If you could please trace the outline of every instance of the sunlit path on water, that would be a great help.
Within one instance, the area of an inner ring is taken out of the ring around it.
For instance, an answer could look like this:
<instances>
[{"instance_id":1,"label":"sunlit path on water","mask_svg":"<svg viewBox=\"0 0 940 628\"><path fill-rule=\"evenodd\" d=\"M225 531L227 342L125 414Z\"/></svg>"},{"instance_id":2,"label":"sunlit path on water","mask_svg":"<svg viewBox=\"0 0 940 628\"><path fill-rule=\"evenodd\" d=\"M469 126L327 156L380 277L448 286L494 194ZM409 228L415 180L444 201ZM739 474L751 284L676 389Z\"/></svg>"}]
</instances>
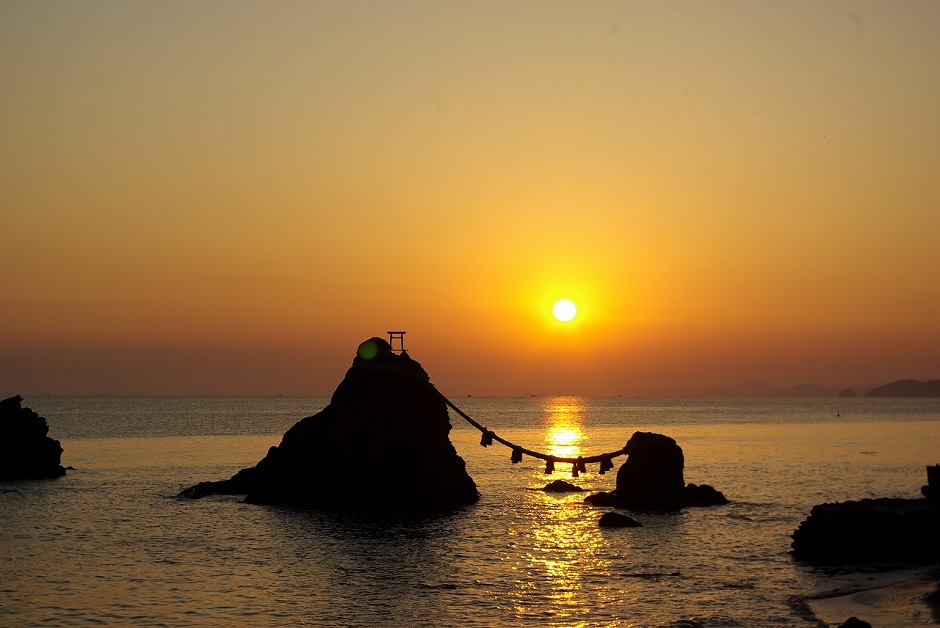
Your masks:
<instances>
[{"instance_id":1,"label":"sunlit path on water","mask_svg":"<svg viewBox=\"0 0 940 628\"><path fill-rule=\"evenodd\" d=\"M582 447L586 440L586 436L582 428L583 422L583 399L578 397L556 397L546 397L543 402L543 417L546 427L546 431L544 441L547 446L547 453L560 457L576 457L583 454ZM571 465L558 465L563 468Z\"/></svg>"}]
</instances>

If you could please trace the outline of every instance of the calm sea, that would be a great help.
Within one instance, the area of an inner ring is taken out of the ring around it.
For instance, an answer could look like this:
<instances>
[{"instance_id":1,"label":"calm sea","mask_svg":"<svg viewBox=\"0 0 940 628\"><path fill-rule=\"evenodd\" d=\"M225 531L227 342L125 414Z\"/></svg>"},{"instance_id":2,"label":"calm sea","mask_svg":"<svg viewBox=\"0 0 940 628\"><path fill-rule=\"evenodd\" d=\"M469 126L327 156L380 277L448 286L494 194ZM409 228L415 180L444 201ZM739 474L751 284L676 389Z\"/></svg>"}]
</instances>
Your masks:
<instances>
[{"instance_id":1,"label":"calm sea","mask_svg":"<svg viewBox=\"0 0 940 628\"><path fill-rule=\"evenodd\" d=\"M82 398L27 398L24 403L48 419L50 435L64 444L63 464L75 467L63 479L0 484L0 624L9 626L101 624L145 626L268 625L353 626L666 626L694 618L705 626L814 626L800 611L798 597L911 577L911 569L871 572L821 570L798 564L788 554L791 533L817 502L880 496L919 497L926 464L940 463L940 400L828 399L697 400L557 397L453 398L454 403L498 434L526 447L564 455L587 455L620 449L635 430L656 431L675 438L685 451L685 481L712 484L732 500L729 505L667 514L634 513L642 528L611 530L596 527L602 510L584 506L582 494L552 495L536 490L552 479L570 479L570 464L547 476L536 459L510 465L510 451L499 445L479 447L479 433L453 414L451 438L483 495L481 501L456 513L420 520L391 519L381 514L355 517L242 503L236 498L176 499L176 492L198 481L224 478L257 462L294 422L325 407L327 398ZM593 465L574 482L593 491L613 489L615 473L601 476ZM341 477L345 468L323 470Z\"/></svg>"}]
</instances>

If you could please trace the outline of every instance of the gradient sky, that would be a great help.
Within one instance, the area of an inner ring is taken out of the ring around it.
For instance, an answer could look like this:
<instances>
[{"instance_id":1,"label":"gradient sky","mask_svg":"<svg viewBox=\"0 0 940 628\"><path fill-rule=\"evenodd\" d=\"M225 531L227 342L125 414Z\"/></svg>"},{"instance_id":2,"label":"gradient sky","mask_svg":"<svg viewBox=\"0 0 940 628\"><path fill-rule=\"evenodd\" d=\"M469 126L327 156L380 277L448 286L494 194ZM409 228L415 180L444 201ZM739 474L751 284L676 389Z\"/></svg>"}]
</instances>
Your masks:
<instances>
[{"instance_id":1,"label":"gradient sky","mask_svg":"<svg viewBox=\"0 0 940 628\"><path fill-rule=\"evenodd\" d=\"M0 392L8 394L331 394L363 339L406 329L406 346L445 394L665 394L761 379L782 386L811 382L848 386L940 377L940 5L927 1L473 2L0 0L0 270ZM551 319L551 305L565 296L579 304L579 317L566 325Z\"/></svg>"}]
</instances>

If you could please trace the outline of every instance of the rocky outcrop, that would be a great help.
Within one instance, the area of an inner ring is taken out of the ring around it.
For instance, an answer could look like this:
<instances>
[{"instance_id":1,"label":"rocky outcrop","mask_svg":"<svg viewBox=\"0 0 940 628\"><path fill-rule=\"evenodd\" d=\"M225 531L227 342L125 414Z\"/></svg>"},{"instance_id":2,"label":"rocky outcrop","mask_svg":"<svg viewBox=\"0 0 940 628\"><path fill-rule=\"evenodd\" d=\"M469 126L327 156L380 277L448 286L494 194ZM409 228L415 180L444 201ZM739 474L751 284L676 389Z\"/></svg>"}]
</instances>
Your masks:
<instances>
[{"instance_id":1,"label":"rocky outcrop","mask_svg":"<svg viewBox=\"0 0 940 628\"><path fill-rule=\"evenodd\" d=\"M921 487L922 494L928 499L936 501L940 501L940 465L929 465L926 467L928 479L928 484Z\"/></svg>"},{"instance_id":2,"label":"rocky outcrop","mask_svg":"<svg viewBox=\"0 0 940 628\"><path fill-rule=\"evenodd\" d=\"M542 490L546 492L562 493L571 492L583 492L585 489L564 480L560 480L555 480L545 485Z\"/></svg>"},{"instance_id":3,"label":"rocky outcrop","mask_svg":"<svg viewBox=\"0 0 940 628\"><path fill-rule=\"evenodd\" d=\"M935 397L940 397L940 380L918 381L910 379L899 380L874 388L865 394L865 397L918 397L922 398Z\"/></svg>"},{"instance_id":4,"label":"rocky outcrop","mask_svg":"<svg viewBox=\"0 0 940 628\"><path fill-rule=\"evenodd\" d=\"M684 484L684 454L674 439L660 434L644 432L634 432L624 449L628 457L617 473L616 488L610 492L602 492L588 497L585 501L594 505L666 511L676 510L690 506L708 506L728 503L723 494L707 485Z\"/></svg>"},{"instance_id":5,"label":"rocky outcrop","mask_svg":"<svg viewBox=\"0 0 940 628\"><path fill-rule=\"evenodd\" d=\"M48 426L45 418L28 408L22 407L22 396L16 396L0 401L0 480L37 479L55 478L65 475L66 471L60 463L63 450L59 441L48 437Z\"/></svg>"},{"instance_id":6,"label":"rocky outcrop","mask_svg":"<svg viewBox=\"0 0 940 628\"><path fill-rule=\"evenodd\" d=\"M721 492L709 485L697 485L693 483L688 483L684 489L682 496L682 502L685 507L705 507L729 503L727 499Z\"/></svg>"},{"instance_id":7,"label":"rocky outcrop","mask_svg":"<svg viewBox=\"0 0 940 628\"><path fill-rule=\"evenodd\" d=\"M855 564L897 562L940 562L940 500L937 495L940 484L940 465L927 465L928 484L921 489L926 499L885 498L822 504L813 507L809 515L792 534L792 552L795 557L808 561L829 564Z\"/></svg>"},{"instance_id":8,"label":"rocky outcrop","mask_svg":"<svg viewBox=\"0 0 940 628\"><path fill-rule=\"evenodd\" d=\"M837 397L842 398L855 398L859 395L851 388L847 388L840 391L837 395Z\"/></svg>"},{"instance_id":9,"label":"rocky outcrop","mask_svg":"<svg viewBox=\"0 0 940 628\"><path fill-rule=\"evenodd\" d=\"M449 440L450 423L447 407L422 367L405 353L395 354L385 339L373 338L362 343L351 366L325 409L296 423L256 466L241 471L228 480L200 483L183 491L180 496L197 497L213 494L245 495L247 503L286 503L319 507L406 510L440 510L475 502L479 497L475 484L466 471L464 463Z\"/></svg>"},{"instance_id":10,"label":"rocky outcrop","mask_svg":"<svg viewBox=\"0 0 940 628\"><path fill-rule=\"evenodd\" d=\"M802 522L792 535L792 552L795 557L814 562L836 564L851 564L917 561L935 562L940 559L940 503L934 500L917 499L880 498L846 502L821 504L813 507L808 518Z\"/></svg>"}]
</instances>

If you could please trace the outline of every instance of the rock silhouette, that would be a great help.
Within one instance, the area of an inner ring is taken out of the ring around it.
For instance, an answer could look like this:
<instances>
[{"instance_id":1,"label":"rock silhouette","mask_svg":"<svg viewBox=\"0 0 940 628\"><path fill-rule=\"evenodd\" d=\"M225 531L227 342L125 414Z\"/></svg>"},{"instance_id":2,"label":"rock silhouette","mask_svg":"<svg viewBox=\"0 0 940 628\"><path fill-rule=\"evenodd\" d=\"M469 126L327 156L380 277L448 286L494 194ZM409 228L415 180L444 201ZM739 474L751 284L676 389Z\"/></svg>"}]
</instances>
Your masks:
<instances>
[{"instance_id":1,"label":"rock silhouette","mask_svg":"<svg viewBox=\"0 0 940 628\"><path fill-rule=\"evenodd\" d=\"M638 431L631 436L625 448L628 458L618 471L615 490L608 492L603 492L587 497L585 501L594 505L668 511L690 506L709 506L727 503L725 496L709 485L684 484L684 456L681 448L674 439L660 434Z\"/></svg>"},{"instance_id":2,"label":"rock silhouette","mask_svg":"<svg viewBox=\"0 0 940 628\"><path fill-rule=\"evenodd\" d=\"M564 480L560 480L555 480L545 485L542 490L546 492L558 493L575 492L583 492L585 489Z\"/></svg>"},{"instance_id":3,"label":"rock silhouette","mask_svg":"<svg viewBox=\"0 0 940 628\"><path fill-rule=\"evenodd\" d=\"M928 484L921 489L927 499L883 498L820 504L813 507L809 515L792 534L792 555L806 561L831 564L856 564L906 561L919 562L940 562L940 501L935 497L940 484L940 465L927 465Z\"/></svg>"},{"instance_id":4,"label":"rock silhouette","mask_svg":"<svg viewBox=\"0 0 940 628\"><path fill-rule=\"evenodd\" d=\"M21 396L17 395L0 401L0 480L35 479L55 478L65 475L66 471L60 463L63 450L59 441L48 437L48 425L44 418L32 410L21 406L23 400Z\"/></svg>"},{"instance_id":5,"label":"rock silhouette","mask_svg":"<svg viewBox=\"0 0 940 628\"><path fill-rule=\"evenodd\" d=\"M940 501L940 465L929 465L926 467L928 479L928 484L921 487L922 494L928 499L936 501Z\"/></svg>"},{"instance_id":6,"label":"rock silhouette","mask_svg":"<svg viewBox=\"0 0 940 628\"><path fill-rule=\"evenodd\" d=\"M791 546L795 557L812 562L835 564L856 564L906 561L935 562L940 559L940 504L936 500L922 499L879 498L815 505L810 514L793 533Z\"/></svg>"},{"instance_id":7,"label":"rock silhouette","mask_svg":"<svg viewBox=\"0 0 940 628\"><path fill-rule=\"evenodd\" d=\"M466 471L464 463L449 440L450 422L446 406L421 365L405 353L395 354L386 340L374 337L362 343L350 369L335 391L328 406L315 415L304 418L294 425L255 467L244 469L228 480L201 483L183 491L180 496L197 497L213 494L245 495L245 502L271 504L283 503L326 507L407 510L442 510L478 501L479 497L475 484Z\"/></svg>"}]
</instances>

